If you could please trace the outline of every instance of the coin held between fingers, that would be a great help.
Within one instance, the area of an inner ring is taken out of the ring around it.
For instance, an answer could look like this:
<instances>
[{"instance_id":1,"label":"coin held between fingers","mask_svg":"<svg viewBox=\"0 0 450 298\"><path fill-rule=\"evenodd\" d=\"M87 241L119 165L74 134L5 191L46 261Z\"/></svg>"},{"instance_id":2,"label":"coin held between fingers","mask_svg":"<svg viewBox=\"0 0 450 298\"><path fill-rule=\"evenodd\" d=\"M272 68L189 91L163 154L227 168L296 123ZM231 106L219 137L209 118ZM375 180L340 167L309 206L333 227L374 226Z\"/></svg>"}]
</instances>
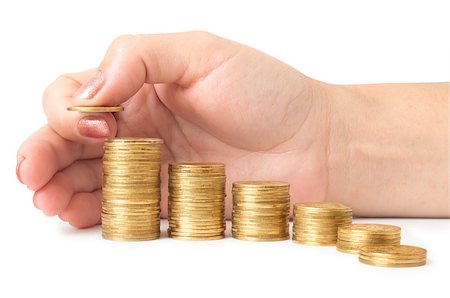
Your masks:
<instances>
[{"instance_id":1,"label":"coin held between fingers","mask_svg":"<svg viewBox=\"0 0 450 298\"><path fill-rule=\"evenodd\" d=\"M120 112L124 111L124 107L120 106L73 106L69 106L68 108L67 106L67 111L74 111L84 113L107 113Z\"/></svg>"}]
</instances>

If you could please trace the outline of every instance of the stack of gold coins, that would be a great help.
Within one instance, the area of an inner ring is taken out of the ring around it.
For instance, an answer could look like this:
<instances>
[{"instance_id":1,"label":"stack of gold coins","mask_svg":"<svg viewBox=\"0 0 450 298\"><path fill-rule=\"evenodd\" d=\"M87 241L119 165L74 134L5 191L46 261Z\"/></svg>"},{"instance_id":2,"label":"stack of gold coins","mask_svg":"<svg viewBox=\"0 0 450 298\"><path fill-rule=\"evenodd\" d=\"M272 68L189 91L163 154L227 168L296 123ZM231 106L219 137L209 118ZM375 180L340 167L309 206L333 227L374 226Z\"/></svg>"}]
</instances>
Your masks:
<instances>
[{"instance_id":1,"label":"stack of gold coins","mask_svg":"<svg viewBox=\"0 0 450 298\"><path fill-rule=\"evenodd\" d=\"M399 245L401 236L401 228L397 226L378 224L353 224L345 226L340 226L338 229L338 236L336 246L338 251L357 254L362 246L394 245Z\"/></svg>"},{"instance_id":2,"label":"stack of gold coins","mask_svg":"<svg viewBox=\"0 0 450 298\"><path fill-rule=\"evenodd\" d=\"M425 265L427 257L427 251L420 247L404 245L393 245L389 246L364 246L359 249L359 261L366 264L370 265L386 267L413 267Z\"/></svg>"},{"instance_id":3,"label":"stack of gold coins","mask_svg":"<svg viewBox=\"0 0 450 298\"><path fill-rule=\"evenodd\" d=\"M310 245L335 245L337 240L337 235L338 227L344 225L348 225L352 223L352 209L349 207L339 203L327 202L317 202L313 203L299 203L294 205L293 216L293 241L298 243Z\"/></svg>"},{"instance_id":4,"label":"stack of gold coins","mask_svg":"<svg viewBox=\"0 0 450 298\"><path fill-rule=\"evenodd\" d=\"M284 182L262 181L241 181L233 183L233 190L232 233L233 237L241 240L260 241L276 241L289 239L289 215L290 205L289 184Z\"/></svg>"},{"instance_id":5,"label":"stack of gold coins","mask_svg":"<svg viewBox=\"0 0 450 298\"><path fill-rule=\"evenodd\" d=\"M220 163L179 163L169 165L169 185L168 214L169 224L168 235L172 238L184 240L212 240L224 238L226 225L225 220L225 184L226 180L225 169L225 165Z\"/></svg>"},{"instance_id":6,"label":"stack of gold coins","mask_svg":"<svg viewBox=\"0 0 450 298\"><path fill-rule=\"evenodd\" d=\"M103 173L102 234L105 239L129 241L151 240L159 238L160 234L160 152L163 141L159 139L139 138L118 138L106 140L104 144Z\"/></svg>"}]
</instances>

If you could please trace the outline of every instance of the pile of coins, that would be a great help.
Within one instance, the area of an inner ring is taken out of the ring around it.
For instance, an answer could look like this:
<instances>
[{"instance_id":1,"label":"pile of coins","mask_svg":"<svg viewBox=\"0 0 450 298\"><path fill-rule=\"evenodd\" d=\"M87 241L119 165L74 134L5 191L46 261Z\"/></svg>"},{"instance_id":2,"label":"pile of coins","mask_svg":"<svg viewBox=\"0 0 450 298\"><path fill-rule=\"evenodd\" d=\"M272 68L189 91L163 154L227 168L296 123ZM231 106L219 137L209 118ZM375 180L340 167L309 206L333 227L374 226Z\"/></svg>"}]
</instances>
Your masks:
<instances>
[{"instance_id":1,"label":"pile of coins","mask_svg":"<svg viewBox=\"0 0 450 298\"><path fill-rule=\"evenodd\" d=\"M162 140L147 138L117 138L105 141L104 147L103 170L102 232L104 239L128 241L153 240L160 237L160 161ZM389 267L412 267L425 265L428 251L420 247L400 245L400 228L396 226L376 224L352 224L352 209L342 204L329 202L321 203L298 203L294 207L293 242L311 245L335 245L338 251L359 254L359 261L369 265ZM169 237L187 240L209 240L225 238L225 165L216 163L181 163L169 165ZM242 181L233 183L233 191L232 234L234 238L255 241L272 241L289 239L289 184L282 182L260 181ZM120 106L71 106L66 110L83 113L109 113L120 112L125 109Z\"/></svg>"},{"instance_id":2,"label":"pile of coins","mask_svg":"<svg viewBox=\"0 0 450 298\"><path fill-rule=\"evenodd\" d=\"M290 205L289 184L283 182L261 181L242 181L238 182L234 182L232 191L233 195L232 228L232 234L234 238L242 240L259 241L276 241L289 239L289 217Z\"/></svg>"},{"instance_id":3,"label":"pile of coins","mask_svg":"<svg viewBox=\"0 0 450 298\"><path fill-rule=\"evenodd\" d=\"M424 249L419 247L404 245L393 245L389 246L364 246L360 248L359 255L359 261L365 264L386 267L413 267L425 265L427 257L427 251Z\"/></svg>"},{"instance_id":4,"label":"pile of coins","mask_svg":"<svg viewBox=\"0 0 450 298\"><path fill-rule=\"evenodd\" d=\"M337 240L338 227L344 225L348 225L352 223L352 209L349 207L339 203L327 202L316 202L314 203L299 203L294 205L293 216L293 241L298 243L310 245L335 245Z\"/></svg>"},{"instance_id":5,"label":"pile of coins","mask_svg":"<svg viewBox=\"0 0 450 298\"><path fill-rule=\"evenodd\" d=\"M116 138L107 140L104 144L103 171L102 233L104 239L129 241L150 240L159 238L160 234L160 152L163 141L159 139L137 138Z\"/></svg>"},{"instance_id":6,"label":"pile of coins","mask_svg":"<svg viewBox=\"0 0 450 298\"><path fill-rule=\"evenodd\" d=\"M225 169L225 165L220 163L180 163L169 165L169 185L168 214L169 224L168 235L172 238L186 240L211 240L224 238L226 225L225 220L225 184L226 180Z\"/></svg>"},{"instance_id":7,"label":"pile of coins","mask_svg":"<svg viewBox=\"0 0 450 298\"><path fill-rule=\"evenodd\" d=\"M400 245L401 230L398 226L378 224L350 224L352 225L340 226L338 229L338 236L336 246L337 250L348 253L359 254L359 249L363 246L395 245Z\"/></svg>"}]
</instances>

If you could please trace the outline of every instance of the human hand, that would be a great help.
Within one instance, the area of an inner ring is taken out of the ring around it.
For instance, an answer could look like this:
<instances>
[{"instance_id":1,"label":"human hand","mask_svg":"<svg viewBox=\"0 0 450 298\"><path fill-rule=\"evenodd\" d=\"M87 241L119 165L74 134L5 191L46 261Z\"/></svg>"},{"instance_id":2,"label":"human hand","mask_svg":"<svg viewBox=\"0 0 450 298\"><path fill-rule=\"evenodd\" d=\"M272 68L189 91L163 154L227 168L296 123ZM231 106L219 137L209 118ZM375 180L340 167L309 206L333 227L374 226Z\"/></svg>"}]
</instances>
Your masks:
<instances>
[{"instance_id":1,"label":"human hand","mask_svg":"<svg viewBox=\"0 0 450 298\"><path fill-rule=\"evenodd\" d=\"M157 137L164 139L162 162L162 216L167 215L167 164L172 162L193 161L224 162L227 168L227 217L231 211L231 182L238 180L261 179L290 181L292 201L325 200L327 180L328 102L324 95L325 84L310 79L289 66L252 48L204 32L190 32L176 34L123 36L113 42L98 69L62 76L48 87L43 97L48 124L30 136L19 149L17 173L19 180L35 192L33 203L48 216L57 216L76 227L88 227L100 223L101 202L103 139L116 136ZM69 112L65 109L72 105L112 106L123 105L126 111L116 114L84 114Z\"/></svg>"}]
</instances>

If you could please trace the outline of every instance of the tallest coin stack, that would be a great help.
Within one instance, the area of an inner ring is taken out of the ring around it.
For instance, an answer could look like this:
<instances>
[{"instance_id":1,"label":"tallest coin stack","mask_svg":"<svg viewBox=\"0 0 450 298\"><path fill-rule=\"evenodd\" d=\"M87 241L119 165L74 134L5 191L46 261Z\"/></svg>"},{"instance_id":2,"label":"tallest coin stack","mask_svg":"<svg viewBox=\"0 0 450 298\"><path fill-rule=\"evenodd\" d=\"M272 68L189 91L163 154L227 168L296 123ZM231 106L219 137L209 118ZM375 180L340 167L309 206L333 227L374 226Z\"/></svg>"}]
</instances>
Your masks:
<instances>
[{"instance_id":1,"label":"tallest coin stack","mask_svg":"<svg viewBox=\"0 0 450 298\"><path fill-rule=\"evenodd\" d=\"M160 174L161 164L160 160L162 140L147 138L117 138L106 140L104 144L103 171L102 231L103 238L111 240L136 241L157 239L160 235Z\"/></svg>"}]
</instances>

